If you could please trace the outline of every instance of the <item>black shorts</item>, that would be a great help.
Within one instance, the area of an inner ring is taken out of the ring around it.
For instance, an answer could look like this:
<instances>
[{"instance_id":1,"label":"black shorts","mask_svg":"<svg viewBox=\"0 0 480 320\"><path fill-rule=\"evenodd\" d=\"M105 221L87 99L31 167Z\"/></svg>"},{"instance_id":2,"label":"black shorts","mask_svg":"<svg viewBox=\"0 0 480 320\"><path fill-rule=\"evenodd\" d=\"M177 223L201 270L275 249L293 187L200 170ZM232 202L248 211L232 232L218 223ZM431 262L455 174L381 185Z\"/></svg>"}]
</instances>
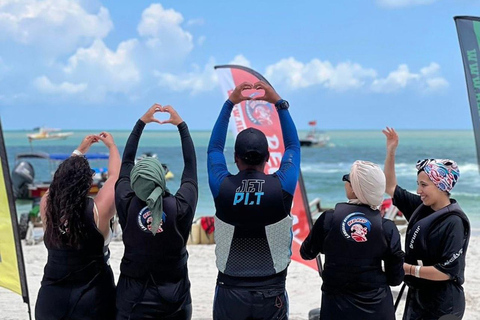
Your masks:
<instances>
[{"instance_id":1,"label":"black shorts","mask_svg":"<svg viewBox=\"0 0 480 320\"><path fill-rule=\"evenodd\" d=\"M275 319L288 320L288 297L285 288L251 288L237 288L223 287L217 285L215 294L213 310L213 320L231 320L260 319L271 320Z\"/></svg>"}]
</instances>

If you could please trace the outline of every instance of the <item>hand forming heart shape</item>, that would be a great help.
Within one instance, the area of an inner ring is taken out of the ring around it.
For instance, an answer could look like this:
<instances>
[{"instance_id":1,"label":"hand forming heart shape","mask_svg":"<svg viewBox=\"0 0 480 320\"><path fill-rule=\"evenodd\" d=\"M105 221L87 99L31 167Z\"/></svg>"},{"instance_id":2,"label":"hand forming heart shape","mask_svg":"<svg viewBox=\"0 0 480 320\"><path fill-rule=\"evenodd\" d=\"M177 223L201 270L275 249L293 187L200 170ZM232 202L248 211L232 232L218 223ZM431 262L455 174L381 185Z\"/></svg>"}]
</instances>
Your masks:
<instances>
[{"instance_id":1,"label":"hand forming heart shape","mask_svg":"<svg viewBox=\"0 0 480 320\"><path fill-rule=\"evenodd\" d=\"M248 82L244 82L237 86L232 92L229 98L235 105L243 101L248 100L261 100L266 101L272 103L276 103L281 98L270 85L263 81L259 81L254 84ZM263 89L264 93L263 96L261 93L252 97L255 91L262 91ZM247 96L243 94L243 91L246 91Z\"/></svg>"}]
</instances>

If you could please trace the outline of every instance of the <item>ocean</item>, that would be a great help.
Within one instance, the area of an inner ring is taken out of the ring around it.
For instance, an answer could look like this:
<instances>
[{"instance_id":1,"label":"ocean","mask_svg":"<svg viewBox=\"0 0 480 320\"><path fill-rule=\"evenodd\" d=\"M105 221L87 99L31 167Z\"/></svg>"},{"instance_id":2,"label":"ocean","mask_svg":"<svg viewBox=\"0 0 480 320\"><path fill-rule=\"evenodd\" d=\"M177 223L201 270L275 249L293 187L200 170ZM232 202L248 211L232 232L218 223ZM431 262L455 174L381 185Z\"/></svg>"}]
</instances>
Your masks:
<instances>
[{"instance_id":1,"label":"ocean","mask_svg":"<svg viewBox=\"0 0 480 320\"><path fill-rule=\"evenodd\" d=\"M397 180L399 185L413 192L416 190L416 160L426 158L450 158L458 163L460 170L460 178L452 193L452 197L456 199L467 214L474 228L480 228L480 175L477 163L473 132L469 130L457 131L399 131L400 142L397 150L396 167ZM309 201L319 197L323 208L331 208L338 202L345 201L344 183L341 179L343 175L349 172L352 163L356 160L368 160L383 165L385 154L385 138L380 131L329 131L330 143L325 147L302 147L301 167ZM183 163L179 135L177 131L153 131L145 130L142 136L137 155L148 152L156 153L160 161L165 162L176 177L166 184L173 193L178 188L183 168ZM16 154L33 151L41 151L49 153L71 153L79 144L85 135L99 132L85 131L77 131L65 140L35 141L30 145L26 135L28 131L4 131L10 171L14 168ZM196 148L199 186L199 199L196 217L214 214L215 209L208 185L206 158L206 152L210 135L210 131L193 131L191 134ZM32 160L35 171L35 180L40 181L49 180L55 167L45 160ZM233 159L234 136L228 134L225 153L230 172L237 172ZM122 155L130 131L111 131ZM17 214L30 211L31 203L22 202L17 204ZM91 147L91 152L108 152L104 144L97 144ZM107 161L92 163L92 166L106 167ZM307 131L299 131L300 138L306 135Z\"/></svg>"}]
</instances>

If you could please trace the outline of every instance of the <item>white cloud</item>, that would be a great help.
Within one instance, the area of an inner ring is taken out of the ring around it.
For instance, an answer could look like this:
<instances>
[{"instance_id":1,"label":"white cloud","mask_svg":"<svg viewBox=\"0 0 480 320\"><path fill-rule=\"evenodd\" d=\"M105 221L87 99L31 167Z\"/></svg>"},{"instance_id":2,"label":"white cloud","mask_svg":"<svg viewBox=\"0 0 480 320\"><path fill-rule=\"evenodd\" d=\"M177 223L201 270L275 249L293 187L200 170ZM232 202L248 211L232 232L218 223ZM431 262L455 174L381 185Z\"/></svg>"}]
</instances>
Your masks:
<instances>
[{"instance_id":1,"label":"white cloud","mask_svg":"<svg viewBox=\"0 0 480 320\"><path fill-rule=\"evenodd\" d=\"M241 54L235 56L233 60L228 63L229 64L238 65L248 67L250 68L251 66L251 64L249 60Z\"/></svg>"},{"instance_id":2,"label":"white cloud","mask_svg":"<svg viewBox=\"0 0 480 320\"><path fill-rule=\"evenodd\" d=\"M312 59L310 62L305 64L296 60L295 58L291 57L290 58L281 60L275 64L267 67L265 74L266 78L273 83L284 83L292 89L296 89L303 88L315 85L320 85L334 90L341 91L349 89L362 87L366 80L377 77L374 69L367 69L356 63L348 62L350 61L340 63L334 66L328 61L321 61L318 59Z\"/></svg>"},{"instance_id":3,"label":"white cloud","mask_svg":"<svg viewBox=\"0 0 480 320\"><path fill-rule=\"evenodd\" d=\"M206 36L200 36L197 41L197 44L200 46L202 46L206 39Z\"/></svg>"},{"instance_id":4,"label":"white cloud","mask_svg":"<svg viewBox=\"0 0 480 320\"><path fill-rule=\"evenodd\" d=\"M445 88L449 85L447 81L439 75L440 71L440 66L433 62L426 67L420 69L420 73L414 73L410 72L409 68L406 64L402 64L394 71L390 72L386 78L378 79L374 80L371 86L372 91L384 93L396 92L409 86L413 86L425 92L433 91Z\"/></svg>"},{"instance_id":5,"label":"white cloud","mask_svg":"<svg viewBox=\"0 0 480 320\"><path fill-rule=\"evenodd\" d=\"M191 73L182 74L162 73L158 71L153 72L158 79L158 86L165 87L171 90L179 92L184 91L191 91L191 94L196 94L200 92L209 91L216 87L218 82L214 67L215 63L214 59L210 59L202 71L198 66L194 65L194 69Z\"/></svg>"},{"instance_id":6,"label":"white cloud","mask_svg":"<svg viewBox=\"0 0 480 320\"><path fill-rule=\"evenodd\" d=\"M112 51L106 46L102 40L95 40L93 44L88 48L79 48L76 53L68 59L68 63L63 69L64 76L71 81L83 83L88 83L88 91L85 92L85 98L95 100L102 100L109 93L122 93L126 94L140 82L140 73L134 61L133 54L138 43L138 40L130 40L120 43L116 51Z\"/></svg>"},{"instance_id":7,"label":"white cloud","mask_svg":"<svg viewBox=\"0 0 480 320\"><path fill-rule=\"evenodd\" d=\"M377 0L377 3L383 7L394 8L404 7L411 6L426 5L431 4L439 0Z\"/></svg>"},{"instance_id":8,"label":"white cloud","mask_svg":"<svg viewBox=\"0 0 480 320\"><path fill-rule=\"evenodd\" d=\"M200 18L196 19L191 19L187 22L187 26L201 26L205 24L205 23L204 19Z\"/></svg>"},{"instance_id":9,"label":"white cloud","mask_svg":"<svg viewBox=\"0 0 480 320\"><path fill-rule=\"evenodd\" d=\"M77 0L1 0L0 5L0 41L9 39L23 44L36 46L47 52L54 54L70 52L80 45L90 44L93 39L103 38L112 30L113 26L108 10L101 6L97 14L92 14L85 11Z\"/></svg>"},{"instance_id":10,"label":"white cloud","mask_svg":"<svg viewBox=\"0 0 480 320\"><path fill-rule=\"evenodd\" d=\"M182 74L166 73L156 70L154 73L155 77L158 78L158 85L161 87L165 87L171 90L179 92L186 91L190 91L192 95L201 92L209 91L217 87L218 83L216 72L214 71L215 61L212 57L202 70L198 65L193 65L193 71ZM247 67L251 67L248 59L241 54L235 56L233 60L228 63L229 64L241 65Z\"/></svg>"},{"instance_id":11,"label":"white cloud","mask_svg":"<svg viewBox=\"0 0 480 320\"><path fill-rule=\"evenodd\" d=\"M149 50L152 58L159 57L168 57L174 59L181 59L187 55L193 48L193 38L191 34L183 29L181 25L184 19L180 13L172 9L164 9L161 4L153 4L143 11L141 20L137 28L139 34L145 41L146 50Z\"/></svg>"},{"instance_id":12,"label":"white cloud","mask_svg":"<svg viewBox=\"0 0 480 320\"><path fill-rule=\"evenodd\" d=\"M322 61L318 59L313 59L307 63L303 63L292 57L281 60L273 65L267 66L265 74L266 78L271 82L277 84L282 84L293 90L315 86L322 86L329 89L337 91L342 91L354 89L360 89L380 93L388 93L395 92L410 87L414 88L422 92L430 92L448 87L448 83L440 74L440 66L433 62L429 65L420 69L419 73L412 73L406 64L402 64L395 70L389 73L386 78L379 78L376 70L364 67L359 64L348 61L339 63L334 65L327 61Z\"/></svg>"},{"instance_id":13,"label":"white cloud","mask_svg":"<svg viewBox=\"0 0 480 320\"><path fill-rule=\"evenodd\" d=\"M87 89L88 85L85 83L75 84L68 82L63 82L60 84L55 84L50 81L46 76L41 76L34 80L34 86L41 92L51 94L56 94L60 93L69 94L75 94L83 92Z\"/></svg>"}]
</instances>

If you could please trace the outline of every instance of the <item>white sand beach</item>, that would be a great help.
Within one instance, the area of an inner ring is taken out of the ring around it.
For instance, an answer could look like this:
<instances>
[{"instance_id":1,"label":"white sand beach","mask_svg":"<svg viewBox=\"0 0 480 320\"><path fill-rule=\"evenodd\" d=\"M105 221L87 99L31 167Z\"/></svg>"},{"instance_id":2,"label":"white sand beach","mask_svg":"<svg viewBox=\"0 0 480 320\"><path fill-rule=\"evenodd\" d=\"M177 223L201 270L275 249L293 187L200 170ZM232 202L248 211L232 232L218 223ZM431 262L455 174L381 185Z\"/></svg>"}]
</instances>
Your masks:
<instances>
[{"instance_id":1,"label":"white sand beach","mask_svg":"<svg viewBox=\"0 0 480 320\"><path fill-rule=\"evenodd\" d=\"M189 263L189 274L192 286L191 291L193 303L193 319L211 319L215 282L217 271L215 265L214 245L191 245L187 247L190 254ZM308 319L308 311L320 306L320 291L321 281L317 272L293 260L288 270L287 287L290 303L290 319ZM480 236L473 236L470 241L469 250L467 254L466 282L464 286L466 297L466 310L464 319L469 320L480 319L480 274L474 270L480 263ZM47 254L44 243L31 246L23 245L30 297L31 301L32 313L34 312L36 298L39 289ZM0 319L10 319L15 320L28 319L27 308L20 296L0 287ZM110 246L111 250L111 263L116 279L118 279L120 261L123 254L123 242L112 242ZM401 319L403 311L403 302L397 312L397 319ZM393 288L394 299L397 296L400 286Z\"/></svg>"}]
</instances>

